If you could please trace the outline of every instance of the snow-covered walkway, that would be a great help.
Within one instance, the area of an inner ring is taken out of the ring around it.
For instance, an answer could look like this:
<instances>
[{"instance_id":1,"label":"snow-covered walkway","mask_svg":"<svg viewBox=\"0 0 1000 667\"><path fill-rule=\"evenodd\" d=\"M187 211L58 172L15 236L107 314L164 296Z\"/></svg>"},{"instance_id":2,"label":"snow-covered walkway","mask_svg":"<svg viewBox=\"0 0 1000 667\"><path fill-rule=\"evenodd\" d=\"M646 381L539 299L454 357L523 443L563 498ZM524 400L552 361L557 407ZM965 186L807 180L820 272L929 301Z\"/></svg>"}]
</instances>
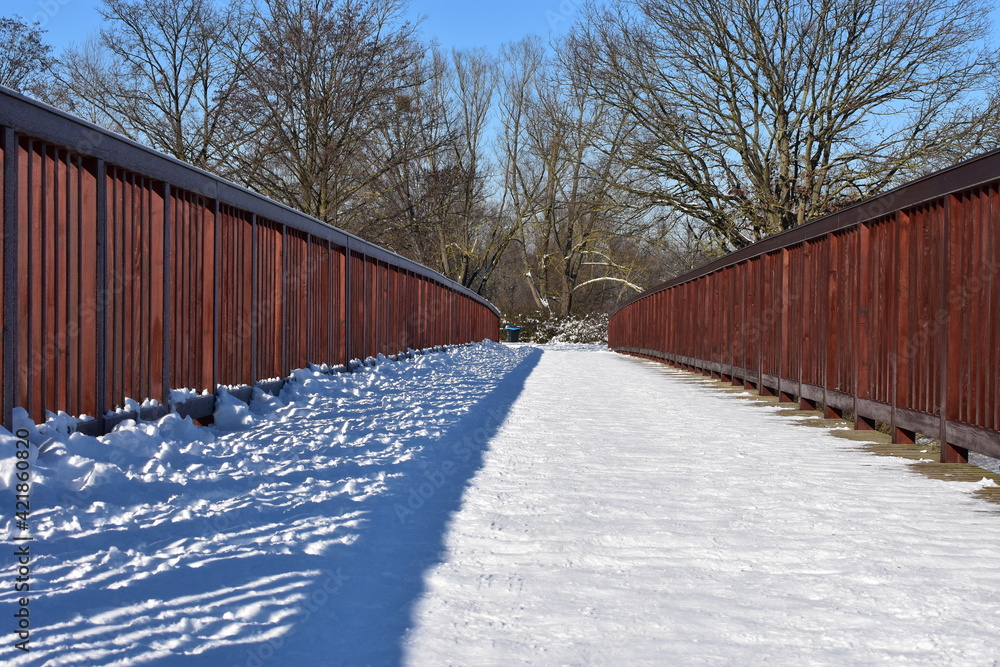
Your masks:
<instances>
[{"instance_id":1,"label":"snow-covered walkway","mask_svg":"<svg viewBox=\"0 0 1000 667\"><path fill-rule=\"evenodd\" d=\"M248 407L232 400L214 429L199 429L173 416L153 425L129 425L102 439L57 434L54 423L32 437L43 448L34 464L31 654L16 651L12 632L0 651L8 664L321 665L345 664L480 665L918 664L995 666L1000 658L1000 511L969 493L977 485L932 480L908 472L905 460L871 456L858 445L718 390L690 375L596 349L485 344L377 366L346 377L300 371L279 398L261 396ZM18 596L9 584L0 589L0 607L9 624ZM4 460L0 486L12 486L11 466ZM13 507L12 492L3 489L0 502Z\"/></svg>"}]
</instances>

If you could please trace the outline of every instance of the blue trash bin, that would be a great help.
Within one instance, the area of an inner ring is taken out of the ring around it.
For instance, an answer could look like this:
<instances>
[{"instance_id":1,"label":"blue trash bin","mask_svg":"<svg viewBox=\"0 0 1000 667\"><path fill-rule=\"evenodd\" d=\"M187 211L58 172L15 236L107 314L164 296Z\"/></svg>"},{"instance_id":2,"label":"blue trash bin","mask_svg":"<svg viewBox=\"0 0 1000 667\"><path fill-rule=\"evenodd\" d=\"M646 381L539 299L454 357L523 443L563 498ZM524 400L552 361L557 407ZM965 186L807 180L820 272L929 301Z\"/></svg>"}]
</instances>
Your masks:
<instances>
[{"instance_id":1,"label":"blue trash bin","mask_svg":"<svg viewBox=\"0 0 1000 667\"><path fill-rule=\"evenodd\" d=\"M505 330L507 335L507 342L515 343L519 341L519 337L520 327L507 326Z\"/></svg>"}]
</instances>

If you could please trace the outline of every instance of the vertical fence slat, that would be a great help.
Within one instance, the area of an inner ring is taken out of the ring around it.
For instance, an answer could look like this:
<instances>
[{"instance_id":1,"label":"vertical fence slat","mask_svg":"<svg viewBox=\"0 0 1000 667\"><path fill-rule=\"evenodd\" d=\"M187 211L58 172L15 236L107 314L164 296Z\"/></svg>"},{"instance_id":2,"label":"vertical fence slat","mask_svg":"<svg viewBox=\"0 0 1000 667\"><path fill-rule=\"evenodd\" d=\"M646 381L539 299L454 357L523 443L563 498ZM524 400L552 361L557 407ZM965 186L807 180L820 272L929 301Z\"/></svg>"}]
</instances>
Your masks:
<instances>
[{"instance_id":1,"label":"vertical fence slat","mask_svg":"<svg viewBox=\"0 0 1000 667\"><path fill-rule=\"evenodd\" d=\"M898 195L887 195L888 206L874 205L834 215L734 254L633 298L613 313L608 329L609 345L618 351L657 358L754 387L762 394L778 393L782 400L797 398L804 409L823 404L829 417L853 410L857 427L870 428L884 420L896 442L912 442L919 431L942 440L942 461L965 461L970 449L1000 457L1000 320L1000 153L994 153L974 165L966 162L947 175L916 182L906 200L897 204ZM879 212L875 218L864 218L864 210Z\"/></svg>"},{"instance_id":2,"label":"vertical fence slat","mask_svg":"<svg viewBox=\"0 0 1000 667\"><path fill-rule=\"evenodd\" d=\"M126 398L167 400L172 388L214 389L218 383L247 383L284 374L305 363L345 362L350 359L495 335L500 318L485 301L424 268L208 176L0 90L0 227L0 286L4 294L0 312L0 375L0 407L4 424L10 428L15 407L23 407L36 422L50 409L94 416L101 431L107 409L123 405ZM44 138L18 127L42 125ZM259 209L276 214L275 222L259 216ZM80 133L96 135L81 143Z\"/></svg>"},{"instance_id":3,"label":"vertical fence slat","mask_svg":"<svg viewBox=\"0 0 1000 667\"><path fill-rule=\"evenodd\" d=\"M3 333L2 349L0 359L3 370L3 385L0 389L4 425L12 429L12 413L19 390L18 355L17 345L19 334L17 273L18 257L18 205L19 147L15 130L3 126L2 131L2 188L3 224L2 253L3 305L0 323Z\"/></svg>"}]
</instances>

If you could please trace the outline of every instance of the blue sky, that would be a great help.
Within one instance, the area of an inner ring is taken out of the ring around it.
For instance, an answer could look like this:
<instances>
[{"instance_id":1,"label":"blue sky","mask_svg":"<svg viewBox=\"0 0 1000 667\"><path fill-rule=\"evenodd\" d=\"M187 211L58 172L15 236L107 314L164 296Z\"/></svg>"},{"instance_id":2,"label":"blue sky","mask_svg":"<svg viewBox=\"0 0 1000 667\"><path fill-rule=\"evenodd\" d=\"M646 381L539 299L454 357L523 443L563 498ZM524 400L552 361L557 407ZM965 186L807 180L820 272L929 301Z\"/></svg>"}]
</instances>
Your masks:
<instances>
[{"instance_id":1,"label":"blue sky","mask_svg":"<svg viewBox=\"0 0 1000 667\"><path fill-rule=\"evenodd\" d=\"M481 46L494 51L501 43L517 40L528 34L548 36L551 30L563 32L578 15L582 0L513 0L478 2L474 0L411 1L410 12L413 17L421 15L425 17L422 27L425 38L435 38L442 47L463 49ZM47 32L45 39L59 51L71 42L81 42L99 28L100 18L95 8L100 4L100 0L28 0L13 8L13 0L0 0L0 15L20 14L24 19L40 21Z\"/></svg>"}]
</instances>

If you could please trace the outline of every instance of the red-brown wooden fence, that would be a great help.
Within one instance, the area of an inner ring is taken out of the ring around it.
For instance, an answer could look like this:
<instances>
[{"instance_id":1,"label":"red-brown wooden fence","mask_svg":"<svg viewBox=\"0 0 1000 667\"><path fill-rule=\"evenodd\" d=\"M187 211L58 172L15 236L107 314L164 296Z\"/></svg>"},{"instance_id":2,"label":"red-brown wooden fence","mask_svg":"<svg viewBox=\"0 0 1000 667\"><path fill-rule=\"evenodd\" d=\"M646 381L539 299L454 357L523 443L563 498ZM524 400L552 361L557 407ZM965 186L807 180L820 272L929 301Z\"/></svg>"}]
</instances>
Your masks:
<instances>
[{"instance_id":1,"label":"red-brown wooden fence","mask_svg":"<svg viewBox=\"0 0 1000 667\"><path fill-rule=\"evenodd\" d=\"M828 415L854 414L857 428L874 428L878 420L890 426L895 442L912 442L915 432L941 439L943 462L965 461L969 450L1000 458L1000 156L996 151L950 168L806 225L778 234L638 295L620 306L609 323L609 346L620 352L653 358L715 375L809 407L824 406Z\"/></svg>"},{"instance_id":2,"label":"red-brown wooden fence","mask_svg":"<svg viewBox=\"0 0 1000 667\"><path fill-rule=\"evenodd\" d=\"M225 181L4 89L0 89L0 226L0 279L3 292L0 401L5 426L11 428L13 407L21 406L38 422L47 410L95 416L93 431L103 429L105 412L122 406L125 398L167 400L171 388L215 389L219 385L244 385L281 376L310 363L338 365L376 355L495 338L499 329L499 313L488 301L429 269Z\"/></svg>"}]
</instances>

